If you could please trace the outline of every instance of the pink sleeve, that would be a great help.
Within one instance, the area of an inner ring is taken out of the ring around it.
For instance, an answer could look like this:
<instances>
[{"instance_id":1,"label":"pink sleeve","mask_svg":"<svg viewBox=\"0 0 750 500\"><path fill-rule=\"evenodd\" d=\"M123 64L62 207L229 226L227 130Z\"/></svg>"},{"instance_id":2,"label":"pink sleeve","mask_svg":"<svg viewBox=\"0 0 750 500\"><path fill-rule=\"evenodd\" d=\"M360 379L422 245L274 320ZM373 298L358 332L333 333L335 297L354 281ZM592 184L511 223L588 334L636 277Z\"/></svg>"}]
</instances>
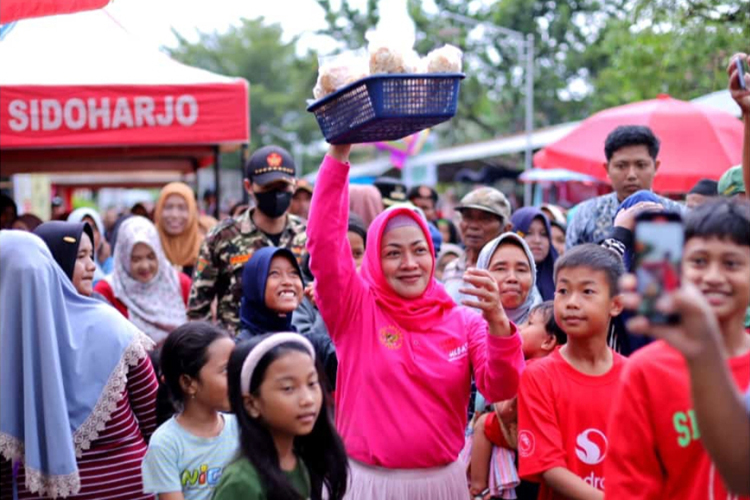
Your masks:
<instances>
[{"instance_id":1,"label":"pink sleeve","mask_svg":"<svg viewBox=\"0 0 750 500\"><path fill-rule=\"evenodd\" d=\"M479 315L471 318L469 329L469 347L472 366L477 387L488 402L496 402L506 400L516 396L521 373L525 367L525 361L523 356L521 339L516 326L511 322L512 335L508 337L499 337L489 334L487 323Z\"/></svg>"},{"instance_id":2,"label":"pink sleeve","mask_svg":"<svg viewBox=\"0 0 750 500\"><path fill-rule=\"evenodd\" d=\"M326 155L319 171L311 204L307 230L307 246L310 257L310 268L315 279L315 291L317 305L333 339L344 329L343 321L352 319L365 291L365 285L357 273L347 236L349 211L348 186L349 164L340 162Z\"/></svg>"},{"instance_id":3,"label":"pink sleeve","mask_svg":"<svg viewBox=\"0 0 750 500\"><path fill-rule=\"evenodd\" d=\"M130 368L128 375L127 390L131 408L138 422L139 427L145 440L148 441L156 426L156 397L158 384L154 369L149 356L145 356L136 366Z\"/></svg>"}]
</instances>

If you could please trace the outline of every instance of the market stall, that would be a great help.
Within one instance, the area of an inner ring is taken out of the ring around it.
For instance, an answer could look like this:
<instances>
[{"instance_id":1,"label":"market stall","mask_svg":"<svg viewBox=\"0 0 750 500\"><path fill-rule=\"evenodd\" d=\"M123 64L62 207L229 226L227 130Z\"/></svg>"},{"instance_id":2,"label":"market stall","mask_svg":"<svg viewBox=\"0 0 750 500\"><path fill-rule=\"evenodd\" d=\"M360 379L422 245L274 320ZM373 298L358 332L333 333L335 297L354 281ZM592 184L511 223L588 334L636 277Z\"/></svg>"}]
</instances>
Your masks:
<instances>
[{"instance_id":1,"label":"market stall","mask_svg":"<svg viewBox=\"0 0 750 500\"><path fill-rule=\"evenodd\" d=\"M155 48L143 45L129 34L106 9L20 21L0 41L0 171L3 176L21 173L178 171L191 173L199 167L217 163L220 152L235 150L249 141L249 85L244 79L227 77L181 64Z\"/></svg>"}]
</instances>

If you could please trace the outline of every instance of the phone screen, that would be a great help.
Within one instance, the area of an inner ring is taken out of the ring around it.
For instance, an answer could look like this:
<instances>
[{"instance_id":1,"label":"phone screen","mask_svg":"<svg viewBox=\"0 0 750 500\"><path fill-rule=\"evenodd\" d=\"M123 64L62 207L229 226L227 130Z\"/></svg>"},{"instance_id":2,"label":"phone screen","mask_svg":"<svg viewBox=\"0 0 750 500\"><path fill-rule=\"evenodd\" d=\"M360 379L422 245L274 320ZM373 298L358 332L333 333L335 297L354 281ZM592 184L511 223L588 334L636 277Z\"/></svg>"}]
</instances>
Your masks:
<instances>
[{"instance_id":1,"label":"phone screen","mask_svg":"<svg viewBox=\"0 0 750 500\"><path fill-rule=\"evenodd\" d=\"M738 57L735 61L735 64L738 71L739 83L740 87L744 90L748 90L747 87L744 76L748 71L746 60L743 58Z\"/></svg>"},{"instance_id":2,"label":"phone screen","mask_svg":"<svg viewBox=\"0 0 750 500\"><path fill-rule=\"evenodd\" d=\"M638 292L641 296L641 305L639 309L639 313L649 318L652 323L670 324L677 322L679 318L666 316L657 312L655 306L659 298L666 294L680 287L680 271L684 239L684 231L681 221L671 220L666 216L657 216L649 220L639 221L636 226L635 235L635 269L638 285Z\"/></svg>"}]
</instances>

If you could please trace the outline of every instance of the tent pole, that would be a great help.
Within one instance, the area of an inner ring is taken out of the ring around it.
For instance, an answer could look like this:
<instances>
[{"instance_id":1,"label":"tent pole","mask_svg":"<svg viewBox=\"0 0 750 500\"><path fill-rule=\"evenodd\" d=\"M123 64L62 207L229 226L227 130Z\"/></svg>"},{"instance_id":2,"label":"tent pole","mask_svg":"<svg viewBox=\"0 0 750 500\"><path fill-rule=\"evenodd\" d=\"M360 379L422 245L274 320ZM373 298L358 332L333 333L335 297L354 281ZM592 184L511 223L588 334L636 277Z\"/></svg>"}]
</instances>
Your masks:
<instances>
[{"instance_id":1,"label":"tent pole","mask_svg":"<svg viewBox=\"0 0 750 500\"><path fill-rule=\"evenodd\" d=\"M220 192L220 175L221 163L220 148L217 144L214 148L214 165L215 187L216 204L215 211L215 217L218 221L220 218L220 199L221 201Z\"/></svg>"},{"instance_id":2,"label":"tent pole","mask_svg":"<svg viewBox=\"0 0 750 500\"><path fill-rule=\"evenodd\" d=\"M247 162L249 158L249 144L245 143L241 145L239 155L240 153L240 166L242 174L243 180L245 176L245 167ZM243 186L242 193L242 201L245 205L249 203L249 195Z\"/></svg>"},{"instance_id":3,"label":"tent pole","mask_svg":"<svg viewBox=\"0 0 750 500\"><path fill-rule=\"evenodd\" d=\"M195 158L191 158L190 161L194 177L194 190L196 194L196 200L199 206L199 211L201 210L200 207L201 202L200 193L200 181L198 173L199 165L199 161ZM183 173L183 183L187 174Z\"/></svg>"}]
</instances>

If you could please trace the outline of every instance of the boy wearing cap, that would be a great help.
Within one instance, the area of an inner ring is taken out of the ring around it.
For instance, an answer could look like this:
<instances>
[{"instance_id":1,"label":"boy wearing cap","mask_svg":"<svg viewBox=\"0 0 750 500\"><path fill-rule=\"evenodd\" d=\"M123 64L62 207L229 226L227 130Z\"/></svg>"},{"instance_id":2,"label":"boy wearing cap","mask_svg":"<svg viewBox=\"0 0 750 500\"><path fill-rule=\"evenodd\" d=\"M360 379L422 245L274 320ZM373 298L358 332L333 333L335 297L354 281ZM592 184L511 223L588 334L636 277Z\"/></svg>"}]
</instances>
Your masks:
<instances>
[{"instance_id":1,"label":"boy wearing cap","mask_svg":"<svg viewBox=\"0 0 750 500\"><path fill-rule=\"evenodd\" d=\"M510 223L511 207L509 202L503 193L491 187L481 187L465 195L456 209L462 214L459 228L465 247L464 254L447 265L443 274L443 281L447 292L457 303L466 298L458 289L471 287L463 282L463 276L467 268L476 265L479 254L484 245L512 227Z\"/></svg>"},{"instance_id":2,"label":"boy wearing cap","mask_svg":"<svg viewBox=\"0 0 750 500\"><path fill-rule=\"evenodd\" d=\"M255 207L247 210L235 218L229 218L221 222L208 233L201 247L193 278L188 307L188 319L193 320L209 320L211 315L211 304L214 298L218 297L217 318L220 325L235 335L239 327L239 307L242 295L242 273L244 265L257 249L268 246L289 248L301 263L306 243L306 226L303 220L288 213L296 182L295 166L291 156L286 150L277 146L266 146L256 151L246 165L246 177L244 187L247 193L255 199Z\"/></svg>"}]
</instances>

